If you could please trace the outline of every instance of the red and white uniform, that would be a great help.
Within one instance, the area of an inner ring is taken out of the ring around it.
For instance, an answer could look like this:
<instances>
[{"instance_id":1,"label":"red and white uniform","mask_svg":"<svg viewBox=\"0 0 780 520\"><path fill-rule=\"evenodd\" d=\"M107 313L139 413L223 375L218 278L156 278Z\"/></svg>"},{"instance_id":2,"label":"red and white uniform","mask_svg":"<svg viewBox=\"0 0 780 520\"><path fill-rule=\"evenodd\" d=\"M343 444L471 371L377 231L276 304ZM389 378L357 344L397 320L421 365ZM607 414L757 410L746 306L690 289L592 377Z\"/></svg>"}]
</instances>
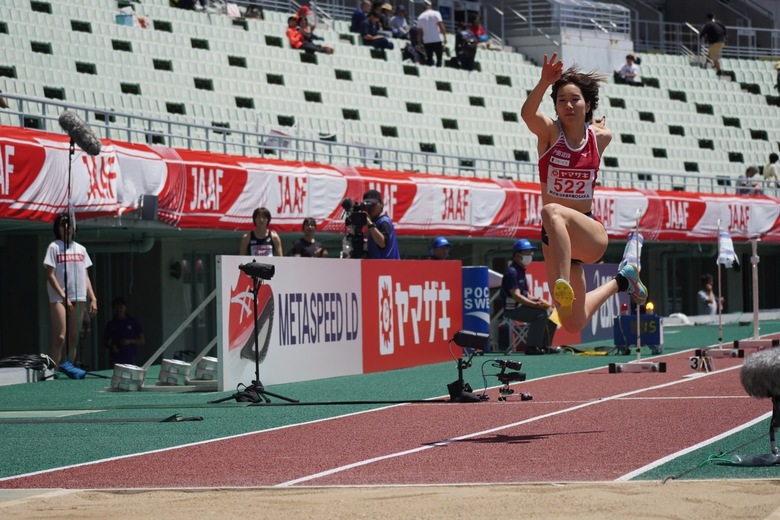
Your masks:
<instances>
[{"instance_id":1,"label":"red and white uniform","mask_svg":"<svg viewBox=\"0 0 780 520\"><path fill-rule=\"evenodd\" d=\"M541 156L538 163L540 174L540 182L547 184L547 194L554 197L576 200L583 200L592 199L600 165L600 159L595 132L590 126L586 126L585 142L578 148L571 148L566 141L563 131L560 131L558 140Z\"/></svg>"},{"instance_id":2,"label":"red and white uniform","mask_svg":"<svg viewBox=\"0 0 780 520\"><path fill-rule=\"evenodd\" d=\"M69 300L83 302L87 301L87 269L92 266L92 262L85 248L81 245L74 241L70 242L66 251L63 240L56 240L49 244L43 263L46 266L55 268L56 277L61 288L65 288L65 269L67 265L68 285L66 294ZM47 283L48 294L50 303L62 302L62 298L51 285Z\"/></svg>"}]
</instances>

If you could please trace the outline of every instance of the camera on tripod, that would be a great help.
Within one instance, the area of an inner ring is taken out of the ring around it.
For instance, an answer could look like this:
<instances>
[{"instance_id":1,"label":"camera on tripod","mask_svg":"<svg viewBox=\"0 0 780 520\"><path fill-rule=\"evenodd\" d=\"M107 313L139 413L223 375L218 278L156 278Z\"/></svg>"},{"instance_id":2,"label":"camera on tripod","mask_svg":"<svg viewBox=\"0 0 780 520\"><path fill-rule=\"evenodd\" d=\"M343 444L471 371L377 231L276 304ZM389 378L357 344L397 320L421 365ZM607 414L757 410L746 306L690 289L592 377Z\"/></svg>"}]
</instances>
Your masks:
<instances>
[{"instance_id":1,"label":"camera on tripod","mask_svg":"<svg viewBox=\"0 0 780 520\"><path fill-rule=\"evenodd\" d=\"M341 205L345 212L345 236L343 240L341 258L363 258L365 250L365 235L363 231L368 222L368 213L374 204L374 201L363 201L353 202L349 197L343 200Z\"/></svg>"}]
</instances>

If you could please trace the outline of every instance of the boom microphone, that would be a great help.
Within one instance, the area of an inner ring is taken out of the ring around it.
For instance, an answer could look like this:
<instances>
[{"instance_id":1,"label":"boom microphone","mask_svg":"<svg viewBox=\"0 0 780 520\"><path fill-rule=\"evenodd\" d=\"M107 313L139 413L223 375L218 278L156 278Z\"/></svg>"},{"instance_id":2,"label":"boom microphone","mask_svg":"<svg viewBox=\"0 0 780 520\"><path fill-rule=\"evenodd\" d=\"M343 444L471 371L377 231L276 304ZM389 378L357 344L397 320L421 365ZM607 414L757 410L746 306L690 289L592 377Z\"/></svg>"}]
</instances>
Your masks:
<instances>
[{"instance_id":1,"label":"boom microphone","mask_svg":"<svg viewBox=\"0 0 780 520\"><path fill-rule=\"evenodd\" d=\"M354 204L351 198L346 198L342 201L341 205L344 210L348 212L352 210Z\"/></svg>"},{"instance_id":2,"label":"boom microphone","mask_svg":"<svg viewBox=\"0 0 780 520\"><path fill-rule=\"evenodd\" d=\"M780 398L780 348L773 348L771 349L759 351L747 357L743 365L741 373L741 381L743 386L749 395L759 398L771 398L775 399Z\"/></svg>"},{"instance_id":3,"label":"boom microphone","mask_svg":"<svg viewBox=\"0 0 780 520\"><path fill-rule=\"evenodd\" d=\"M88 154L94 156L99 155L101 148L101 143L99 139L93 132L86 123L73 112L65 109L60 115L58 120L61 127L70 137L72 141Z\"/></svg>"}]
</instances>

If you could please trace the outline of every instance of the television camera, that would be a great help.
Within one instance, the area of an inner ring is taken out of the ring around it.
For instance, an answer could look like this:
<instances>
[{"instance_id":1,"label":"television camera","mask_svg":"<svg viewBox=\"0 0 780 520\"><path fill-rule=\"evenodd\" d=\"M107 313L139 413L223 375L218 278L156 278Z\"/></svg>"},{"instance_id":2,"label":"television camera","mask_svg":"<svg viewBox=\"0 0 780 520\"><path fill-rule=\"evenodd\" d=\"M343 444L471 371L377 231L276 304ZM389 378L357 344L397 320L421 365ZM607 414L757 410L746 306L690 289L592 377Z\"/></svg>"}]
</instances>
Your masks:
<instances>
[{"instance_id":1,"label":"television camera","mask_svg":"<svg viewBox=\"0 0 780 520\"><path fill-rule=\"evenodd\" d=\"M349 198L343 200L341 205L345 212L345 235L342 248L341 258L363 258L365 251L365 243L366 237L363 231L368 222L368 213L371 209L374 203L362 201L354 202Z\"/></svg>"},{"instance_id":2,"label":"television camera","mask_svg":"<svg viewBox=\"0 0 780 520\"><path fill-rule=\"evenodd\" d=\"M522 382L526 380L526 374L520 371L522 367L522 363L517 361L503 360L496 359L492 361L491 365L496 368L500 368L500 372L496 376L503 385L499 390L499 401L505 401L509 395L514 394L514 389L509 388L510 383L517 382ZM522 393L518 395L522 401L532 400L532 394Z\"/></svg>"}]
</instances>

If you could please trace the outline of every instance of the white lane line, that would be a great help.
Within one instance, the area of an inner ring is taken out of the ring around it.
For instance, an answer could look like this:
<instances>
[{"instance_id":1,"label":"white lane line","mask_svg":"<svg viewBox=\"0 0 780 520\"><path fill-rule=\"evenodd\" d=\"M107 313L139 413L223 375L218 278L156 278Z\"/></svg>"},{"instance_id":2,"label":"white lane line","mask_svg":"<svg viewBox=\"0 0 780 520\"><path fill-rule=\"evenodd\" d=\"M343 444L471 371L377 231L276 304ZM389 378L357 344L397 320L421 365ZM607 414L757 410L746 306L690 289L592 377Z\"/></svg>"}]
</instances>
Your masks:
<instances>
[{"instance_id":1,"label":"white lane line","mask_svg":"<svg viewBox=\"0 0 780 520\"><path fill-rule=\"evenodd\" d=\"M689 382L688 380L679 380L665 383L603 398L545 414L524 420L441 441L432 444L368 459L337 467L277 484L273 487L287 487L306 482L374 463L420 452L437 447L444 446L454 442L473 438L531 423L606 402L623 399L632 395ZM719 372L724 372L741 367L737 366L724 369ZM713 375L718 372L709 372Z\"/></svg>"},{"instance_id":2,"label":"white lane line","mask_svg":"<svg viewBox=\"0 0 780 520\"><path fill-rule=\"evenodd\" d=\"M68 469L93 465L108 462L175 450L233 439L269 432L328 421L339 418L354 416L376 411L376 409L372 409L342 415L335 417L330 417L272 428L213 439L211 439L154 450L106 458L88 462L69 465L5 477L0 477L0 482L55 472ZM401 404L384 407L382 409L393 408Z\"/></svg>"},{"instance_id":3,"label":"white lane line","mask_svg":"<svg viewBox=\"0 0 780 520\"><path fill-rule=\"evenodd\" d=\"M616 479L616 481L627 481L641 474L658 467L677 458L697 450L750 427L771 417L772 412L769 412L749 422L734 428L728 431L689 447L669 455L626 474Z\"/></svg>"}]
</instances>

